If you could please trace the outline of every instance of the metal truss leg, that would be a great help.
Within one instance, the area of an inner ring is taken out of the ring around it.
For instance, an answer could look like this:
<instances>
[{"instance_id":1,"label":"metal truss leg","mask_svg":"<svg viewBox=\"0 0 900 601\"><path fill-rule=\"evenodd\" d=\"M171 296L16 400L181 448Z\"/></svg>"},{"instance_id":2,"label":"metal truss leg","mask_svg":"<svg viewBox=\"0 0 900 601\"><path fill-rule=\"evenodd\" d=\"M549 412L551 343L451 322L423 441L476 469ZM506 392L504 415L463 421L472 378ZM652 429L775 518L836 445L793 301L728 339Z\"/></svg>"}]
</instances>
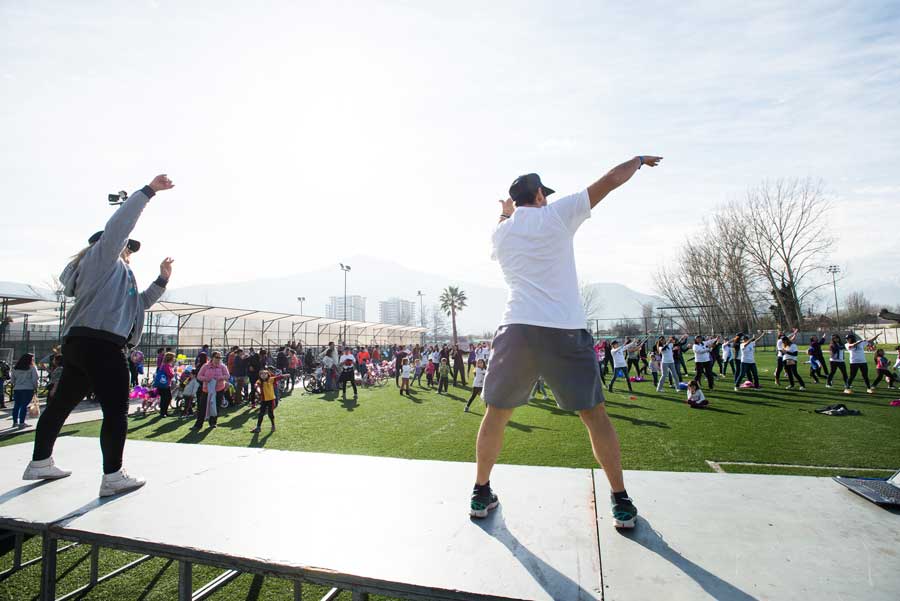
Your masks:
<instances>
[{"instance_id":1,"label":"metal truss leg","mask_svg":"<svg viewBox=\"0 0 900 601\"><path fill-rule=\"evenodd\" d=\"M178 601L191 601L193 596L192 575L192 566L191 562L179 561L178 586Z\"/></svg>"},{"instance_id":2,"label":"metal truss leg","mask_svg":"<svg viewBox=\"0 0 900 601\"><path fill-rule=\"evenodd\" d=\"M294 595L294 601L302 601L302 583L299 581L294 581L293 585Z\"/></svg>"},{"instance_id":3,"label":"metal truss leg","mask_svg":"<svg viewBox=\"0 0 900 601\"><path fill-rule=\"evenodd\" d=\"M353 591L352 596L352 601L369 601L369 593L360 591Z\"/></svg>"},{"instance_id":4,"label":"metal truss leg","mask_svg":"<svg viewBox=\"0 0 900 601\"><path fill-rule=\"evenodd\" d=\"M49 532L42 533L42 563L41 576L40 597L41 601L55 601L56 595L56 571L57 561L58 539L54 538Z\"/></svg>"}]
</instances>

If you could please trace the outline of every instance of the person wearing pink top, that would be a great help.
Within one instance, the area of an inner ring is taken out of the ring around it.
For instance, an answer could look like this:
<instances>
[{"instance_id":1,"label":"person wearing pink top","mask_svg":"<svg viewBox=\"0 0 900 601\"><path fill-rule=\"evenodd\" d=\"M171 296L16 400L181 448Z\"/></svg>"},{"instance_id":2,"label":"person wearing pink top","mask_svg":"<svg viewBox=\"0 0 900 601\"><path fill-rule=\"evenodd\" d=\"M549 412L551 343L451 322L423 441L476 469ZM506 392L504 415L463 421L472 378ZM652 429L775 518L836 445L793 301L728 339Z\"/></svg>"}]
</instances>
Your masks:
<instances>
[{"instance_id":1,"label":"person wearing pink top","mask_svg":"<svg viewBox=\"0 0 900 601\"><path fill-rule=\"evenodd\" d=\"M196 421L192 429L200 430L209 413L209 423L211 428L216 428L217 416L216 405L221 403L224 399L224 393L230 377L227 367L222 361L219 351L213 351L210 362L203 364L196 377L202 384L203 393L208 393L210 381L214 383L215 398L213 402L205 402L207 394L201 394L198 401Z\"/></svg>"}]
</instances>

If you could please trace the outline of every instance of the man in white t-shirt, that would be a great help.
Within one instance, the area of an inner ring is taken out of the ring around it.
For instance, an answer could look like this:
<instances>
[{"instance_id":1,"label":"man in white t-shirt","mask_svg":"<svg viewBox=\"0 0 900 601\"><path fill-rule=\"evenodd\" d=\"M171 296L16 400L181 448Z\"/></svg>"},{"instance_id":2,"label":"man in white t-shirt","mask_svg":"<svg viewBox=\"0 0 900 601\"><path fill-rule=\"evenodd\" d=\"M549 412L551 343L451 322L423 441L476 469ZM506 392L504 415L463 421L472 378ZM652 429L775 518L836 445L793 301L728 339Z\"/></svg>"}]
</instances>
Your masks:
<instances>
[{"instance_id":1,"label":"man in white t-shirt","mask_svg":"<svg viewBox=\"0 0 900 601\"><path fill-rule=\"evenodd\" d=\"M585 329L586 319L579 289L574 257L573 238L580 225L591 216L591 210L613 190L628 181L642 165L657 166L661 157L645 156L631 159L614 168L586 189L549 204L546 197L552 193L535 173L519 176L509 188L510 198L502 202L501 216L492 236L492 258L498 260L509 290L505 313L491 345L491 357L482 394L486 407L476 444L477 472L469 512L474 517L484 517L500 503L490 487L490 474L502 447L504 430L515 408L527 404L535 381L542 376L552 390L560 409L578 412L588 430L595 455L610 483L613 519L617 527L633 528L638 512L625 490L617 435L605 411L603 387L590 333Z\"/></svg>"}]
</instances>

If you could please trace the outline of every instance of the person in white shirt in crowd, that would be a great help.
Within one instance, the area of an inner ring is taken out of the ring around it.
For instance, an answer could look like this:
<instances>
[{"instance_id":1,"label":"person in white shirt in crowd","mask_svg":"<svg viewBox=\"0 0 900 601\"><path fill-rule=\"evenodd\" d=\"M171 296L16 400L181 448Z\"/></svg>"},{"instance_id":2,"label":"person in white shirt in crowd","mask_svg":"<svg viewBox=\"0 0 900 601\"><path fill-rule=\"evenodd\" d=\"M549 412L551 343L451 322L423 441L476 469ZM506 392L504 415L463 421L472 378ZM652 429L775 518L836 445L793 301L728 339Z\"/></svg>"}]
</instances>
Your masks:
<instances>
[{"instance_id":1,"label":"person in white shirt in crowd","mask_svg":"<svg viewBox=\"0 0 900 601\"><path fill-rule=\"evenodd\" d=\"M712 338L704 340L702 336L699 335L694 337L694 343L692 348L695 358L695 380L699 386L703 375L705 374L710 391L714 389L714 377L712 368L711 349L719 342L719 337Z\"/></svg>"},{"instance_id":2,"label":"person in white shirt in crowd","mask_svg":"<svg viewBox=\"0 0 900 601\"><path fill-rule=\"evenodd\" d=\"M470 516L484 518L500 503L490 486L490 474L503 445L503 434L515 408L528 403L534 382L541 375L552 389L558 406L564 410L578 412L588 430L595 458L602 466L610 486L613 520L616 527L633 527L638 513L626 491L621 465L620 448L615 430L605 410L603 388L590 334L585 328L586 318L579 289L574 257L573 237L581 224L591 216L591 210L613 190L628 181L642 165L656 166L661 158L647 156L628 160L582 191L549 204L546 196L554 192L542 184L540 177L533 173L518 177L509 188L510 198L501 202L501 216L492 236L493 258L498 260L509 290L506 309L492 344L483 393L486 408L476 443L477 472L470 503Z\"/></svg>"},{"instance_id":3,"label":"person in white shirt in crowd","mask_svg":"<svg viewBox=\"0 0 900 601\"><path fill-rule=\"evenodd\" d=\"M665 381L668 379L673 390L677 390L677 386L680 380L676 366L673 349L678 342L674 336L670 336L667 341L664 337L660 336L657 341L656 349L661 358L661 371L660 378L656 387L656 392L662 392Z\"/></svg>"},{"instance_id":4,"label":"person in white shirt in crowd","mask_svg":"<svg viewBox=\"0 0 900 601\"><path fill-rule=\"evenodd\" d=\"M346 399L346 390L348 381L351 385L353 390L353 398L358 398L358 389L355 381L356 375L356 357L353 353L350 347L345 347L344 351L340 358L340 371L338 384L342 389L342 395Z\"/></svg>"},{"instance_id":5,"label":"person in white shirt in crowd","mask_svg":"<svg viewBox=\"0 0 900 601\"><path fill-rule=\"evenodd\" d=\"M612 377L607 387L609 392L613 392L613 385L621 373L627 385L629 392L633 391L632 385L628 373L628 361L631 355L637 358L637 352L642 342L640 341L631 341L622 346L616 339L611 344L611 351L613 358L613 372Z\"/></svg>"},{"instance_id":6,"label":"person in white shirt in crowd","mask_svg":"<svg viewBox=\"0 0 900 601\"><path fill-rule=\"evenodd\" d=\"M484 360L480 359L476 361L475 373L475 377L473 381L473 386L471 395L466 404L463 412L468 412L474 399L482 392L483 388L486 371L486 368Z\"/></svg>"},{"instance_id":7,"label":"person in white shirt in crowd","mask_svg":"<svg viewBox=\"0 0 900 601\"><path fill-rule=\"evenodd\" d=\"M782 344L782 348L784 369L788 376L789 384L786 389L793 390L795 379L798 383L801 391L805 390L805 383L798 371L799 354L799 350L793 339L787 336L783 336L781 340Z\"/></svg>"},{"instance_id":8,"label":"person in white shirt in crowd","mask_svg":"<svg viewBox=\"0 0 900 601\"><path fill-rule=\"evenodd\" d=\"M843 338L838 334L833 334L829 348L830 355L829 360L829 373L826 382L826 388L832 387L834 377L837 371L841 371L844 385L844 391L848 390L847 379L847 372L845 362L845 348Z\"/></svg>"},{"instance_id":9,"label":"person in white shirt in crowd","mask_svg":"<svg viewBox=\"0 0 900 601\"><path fill-rule=\"evenodd\" d=\"M735 372L735 365L732 341L725 339L722 344L722 363L720 366L720 375L725 376L730 365L733 375Z\"/></svg>"},{"instance_id":10,"label":"person in white shirt in crowd","mask_svg":"<svg viewBox=\"0 0 900 601\"><path fill-rule=\"evenodd\" d=\"M757 336L751 339L749 335L744 334L741 338L740 350L741 368L735 379L734 391L739 391L739 384L743 381L745 377L750 378L755 388L760 388L759 381L758 370L755 360L755 344L765 335L764 332L759 332Z\"/></svg>"},{"instance_id":11,"label":"person in white shirt in crowd","mask_svg":"<svg viewBox=\"0 0 900 601\"><path fill-rule=\"evenodd\" d=\"M851 393L853 381L858 373L861 373L868 393L873 395L874 391L869 378L867 360L865 354L865 347L869 344L873 344L880 335L880 333L869 339L861 339L853 333L847 335L847 341L845 345L850 357L850 372L845 393Z\"/></svg>"},{"instance_id":12,"label":"person in white shirt in crowd","mask_svg":"<svg viewBox=\"0 0 900 601\"><path fill-rule=\"evenodd\" d=\"M798 330L795 328L790 336L786 336L783 332L779 330L776 337L776 369L774 377L775 384L776 386L780 385L780 377L785 368L784 359L785 337L791 343L795 340Z\"/></svg>"}]
</instances>

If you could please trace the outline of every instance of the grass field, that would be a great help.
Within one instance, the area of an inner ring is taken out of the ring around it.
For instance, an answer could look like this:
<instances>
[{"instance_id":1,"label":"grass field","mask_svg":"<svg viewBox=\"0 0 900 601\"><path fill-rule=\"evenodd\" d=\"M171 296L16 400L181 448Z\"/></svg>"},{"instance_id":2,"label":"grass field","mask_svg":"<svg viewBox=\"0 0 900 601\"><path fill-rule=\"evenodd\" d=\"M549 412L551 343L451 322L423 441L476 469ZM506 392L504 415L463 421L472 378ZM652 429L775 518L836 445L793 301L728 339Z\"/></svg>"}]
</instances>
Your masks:
<instances>
[{"instance_id":1,"label":"grass field","mask_svg":"<svg viewBox=\"0 0 900 601\"><path fill-rule=\"evenodd\" d=\"M868 396L858 383L854 396L841 395L841 387L827 389L808 380L805 393L773 388L774 354L758 352L762 390L733 392L730 378L718 381L716 391L706 393L712 405L704 411L688 409L682 393L655 393L651 382L635 383L633 395L622 385L607 399L607 407L620 436L625 469L711 472L707 461L836 466L828 469L748 465L722 465L725 472L814 475L819 476L853 472L853 468L892 468L900 459L900 407L888 406L900 393L882 384L876 394ZM260 435L250 434L257 414L243 407L220 416L219 429L190 432L191 420L153 416L130 419L129 438L189 444L209 444L460 461L474 461L474 442L483 406L478 400L469 415L462 411L469 389L451 388L449 396L416 389L412 398L400 397L392 383L381 389L361 390L358 402L342 400L339 395L294 395L284 400L277 411L278 431L271 433L266 422ZM586 433L577 416L558 410L553 401L540 399L517 411L510 423L500 461L506 463L577 467L595 467ZM94 600L133 599L174 599L177 567L154 559L121 576L101 585L82 598ZM290 587L284 581L243 576L212 597L217 600L289 599ZM87 549L76 549L61 555L59 595L85 581L88 568ZM39 566L33 566L0 583L0 600L29 599L37 594ZM813 409L840 401L862 412L862 416L828 417L815 414ZM64 428L66 434L93 437L99 435L99 421ZM127 564L126 554L106 550L102 556L109 566ZM33 433L4 439L0 445L31 441ZM197 586L216 571L195 570ZM11 564L11 553L3 555L0 570ZM320 598L324 591L309 589L309 599ZM39 554L39 545L31 541L28 552ZM864 472L867 476L889 475L885 472Z\"/></svg>"}]
</instances>

